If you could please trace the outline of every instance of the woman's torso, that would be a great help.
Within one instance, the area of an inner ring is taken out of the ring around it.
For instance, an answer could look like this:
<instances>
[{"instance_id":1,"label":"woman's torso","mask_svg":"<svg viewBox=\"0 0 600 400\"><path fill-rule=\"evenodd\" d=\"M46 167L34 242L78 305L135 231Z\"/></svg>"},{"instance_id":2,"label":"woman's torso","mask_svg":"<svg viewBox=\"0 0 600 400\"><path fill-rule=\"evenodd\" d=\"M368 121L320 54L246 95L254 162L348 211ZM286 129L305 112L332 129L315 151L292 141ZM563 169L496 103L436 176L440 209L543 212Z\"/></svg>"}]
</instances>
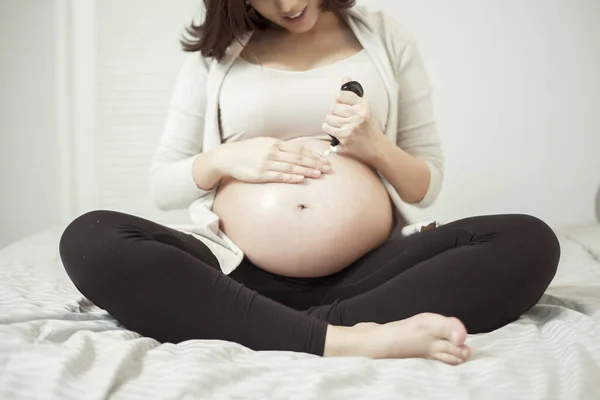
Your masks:
<instances>
[{"instance_id":1,"label":"woman's torso","mask_svg":"<svg viewBox=\"0 0 600 400\"><path fill-rule=\"evenodd\" d=\"M302 277L330 275L342 269L387 239L392 228L393 212L388 194L375 171L352 157L335 154L330 157L332 172L318 179L310 179L302 185L276 183L256 184L225 180L220 185L215 198L213 210L220 218L221 228L242 250L248 259L261 268L280 275ZM369 102L375 125L383 132L388 110L388 105L385 88L377 70L365 52L356 48L356 43L343 38L328 54L328 63L322 64L324 49L313 52L296 48L296 54L311 54L315 57L299 59L285 54L258 57L269 62L257 65L245 59L245 53L262 55L265 49L249 47L233 65L223 84L220 100L221 127L224 142L242 140L263 136L271 136L307 146L322 154L328 147L329 137L321 131L321 126L331 107L345 77L359 81L365 89L364 98Z\"/></svg>"}]
</instances>

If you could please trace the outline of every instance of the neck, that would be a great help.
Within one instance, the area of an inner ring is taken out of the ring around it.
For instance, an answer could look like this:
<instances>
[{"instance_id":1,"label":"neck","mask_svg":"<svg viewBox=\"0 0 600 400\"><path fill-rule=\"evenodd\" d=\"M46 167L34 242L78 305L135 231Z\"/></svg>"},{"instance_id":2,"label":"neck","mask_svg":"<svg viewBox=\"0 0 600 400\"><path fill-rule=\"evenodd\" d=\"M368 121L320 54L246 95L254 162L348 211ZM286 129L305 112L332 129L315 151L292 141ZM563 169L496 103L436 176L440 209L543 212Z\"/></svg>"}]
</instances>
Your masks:
<instances>
[{"instance_id":1,"label":"neck","mask_svg":"<svg viewBox=\"0 0 600 400\"><path fill-rule=\"evenodd\" d=\"M313 28L313 29L306 33L309 34L318 34L326 31L337 30L344 24L341 17L330 11L321 11L317 22Z\"/></svg>"}]
</instances>

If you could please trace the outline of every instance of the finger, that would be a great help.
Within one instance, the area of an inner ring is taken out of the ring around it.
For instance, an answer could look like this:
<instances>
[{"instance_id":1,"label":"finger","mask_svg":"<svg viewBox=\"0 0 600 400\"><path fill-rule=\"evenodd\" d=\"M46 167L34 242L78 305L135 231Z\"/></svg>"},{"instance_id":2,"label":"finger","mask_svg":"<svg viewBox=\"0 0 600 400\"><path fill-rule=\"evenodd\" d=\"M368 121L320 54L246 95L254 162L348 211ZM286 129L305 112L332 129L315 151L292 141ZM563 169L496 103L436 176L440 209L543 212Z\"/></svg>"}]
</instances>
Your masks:
<instances>
[{"instance_id":1,"label":"finger","mask_svg":"<svg viewBox=\"0 0 600 400\"><path fill-rule=\"evenodd\" d=\"M345 90L340 92L336 98L336 100L338 103L350 105L356 105L360 103L361 99L361 98L354 93L350 91L345 91Z\"/></svg>"},{"instance_id":2,"label":"finger","mask_svg":"<svg viewBox=\"0 0 600 400\"><path fill-rule=\"evenodd\" d=\"M268 160L273 160L277 159L279 153L283 151L285 151L285 142L282 140L277 140L277 141L273 143L269 149L268 156Z\"/></svg>"},{"instance_id":3,"label":"finger","mask_svg":"<svg viewBox=\"0 0 600 400\"><path fill-rule=\"evenodd\" d=\"M328 164L329 162L326 157L322 156L322 155L315 152L305 146L300 146L300 149L297 151L303 156L311 158L322 164Z\"/></svg>"},{"instance_id":4,"label":"finger","mask_svg":"<svg viewBox=\"0 0 600 400\"><path fill-rule=\"evenodd\" d=\"M305 181L306 177L303 175L298 175L292 174L273 171L266 171L263 178L265 182L270 182L293 183L301 183Z\"/></svg>"},{"instance_id":5,"label":"finger","mask_svg":"<svg viewBox=\"0 0 600 400\"><path fill-rule=\"evenodd\" d=\"M349 135L349 130L345 127L337 128L339 127L334 127L326 123L325 122L322 126L323 131L328 134L336 138L341 141L343 139L347 138Z\"/></svg>"},{"instance_id":6,"label":"finger","mask_svg":"<svg viewBox=\"0 0 600 400\"><path fill-rule=\"evenodd\" d=\"M345 77L342 81L342 85L343 85L347 83L352 81L353 80L349 77Z\"/></svg>"},{"instance_id":7,"label":"finger","mask_svg":"<svg viewBox=\"0 0 600 400\"><path fill-rule=\"evenodd\" d=\"M303 167L295 164L278 161L272 161L267 165L267 170L272 172L283 173L291 175L302 175L302 176L315 178L319 177L323 174L319 169Z\"/></svg>"},{"instance_id":8,"label":"finger","mask_svg":"<svg viewBox=\"0 0 600 400\"><path fill-rule=\"evenodd\" d=\"M352 106L345 104L338 103L334 103L331 113L332 114L340 117L347 118L354 116L356 112Z\"/></svg>"},{"instance_id":9,"label":"finger","mask_svg":"<svg viewBox=\"0 0 600 400\"><path fill-rule=\"evenodd\" d=\"M297 156L300 160L300 156L305 157L321 162L329 162L326 158L317 153L302 145L294 144L288 142L282 141L278 144L279 153L290 153Z\"/></svg>"},{"instance_id":10,"label":"finger","mask_svg":"<svg viewBox=\"0 0 600 400\"><path fill-rule=\"evenodd\" d=\"M352 124L355 120L351 117L345 118L347 117L338 117L340 116L329 114L325 119L325 123L333 127L340 128L341 128L346 125Z\"/></svg>"},{"instance_id":11,"label":"finger","mask_svg":"<svg viewBox=\"0 0 600 400\"><path fill-rule=\"evenodd\" d=\"M319 155L313 154L311 151L308 156L306 150L302 152L297 151L295 152L279 152L273 161L281 162L285 163L289 165L295 165L301 167L308 168L312 170L317 170L324 171L328 170L329 162L323 157Z\"/></svg>"}]
</instances>

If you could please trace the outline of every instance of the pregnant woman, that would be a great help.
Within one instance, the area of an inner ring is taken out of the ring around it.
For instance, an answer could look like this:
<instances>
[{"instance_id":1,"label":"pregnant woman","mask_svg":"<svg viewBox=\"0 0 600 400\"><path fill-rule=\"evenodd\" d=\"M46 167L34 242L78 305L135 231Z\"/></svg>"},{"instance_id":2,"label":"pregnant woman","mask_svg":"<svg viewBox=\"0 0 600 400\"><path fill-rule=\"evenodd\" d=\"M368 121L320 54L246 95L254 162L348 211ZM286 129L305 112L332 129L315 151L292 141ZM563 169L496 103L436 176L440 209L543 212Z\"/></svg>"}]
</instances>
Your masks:
<instances>
[{"instance_id":1,"label":"pregnant woman","mask_svg":"<svg viewBox=\"0 0 600 400\"><path fill-rule=\"evenodd\" d=\"M129 329L166 343L209 338L236 342L255 350L286 350L325 356L362 356L376 358L424 357L456 365L468 360L472 350L465 344L467 333L485 333L511 323L537 303L555 275L560 254L558 240L546 223L527 215L473 216L408 236L398 234L406 224L401 207L429 207L438 196L443 178L443 158L432 108L431 87L414 37L385 13L371 11L344 0L205 0L205 22L190 26L184 45L187 55L176 86L168 120L151 169L151 187L157 206L165 210L189 208L193 224L167 227L133 215L101 210L86 213L70 223L63 235L59 250L67 272L79 291ZM340 89L350 80L360 82L365 94ZM332 136L339 140L338 152L326 156Z\"/></svg>"}]
</instances>

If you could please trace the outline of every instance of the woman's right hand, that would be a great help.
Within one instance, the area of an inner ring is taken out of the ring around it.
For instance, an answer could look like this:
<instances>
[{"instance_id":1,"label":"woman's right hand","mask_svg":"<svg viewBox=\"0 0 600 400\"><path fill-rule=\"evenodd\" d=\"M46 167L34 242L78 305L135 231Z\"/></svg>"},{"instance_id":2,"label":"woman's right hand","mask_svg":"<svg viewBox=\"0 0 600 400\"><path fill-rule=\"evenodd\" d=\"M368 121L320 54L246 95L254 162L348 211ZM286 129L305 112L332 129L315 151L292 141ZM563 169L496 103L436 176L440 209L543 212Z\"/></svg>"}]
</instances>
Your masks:
<instances>
[{"instance_id":1,"label":"woman's right hand","mask_svg":"<svg viewBox=\"0 0 600 400\"><path fill-rule=\"evenodd\" d=\"M301 183L307 178L319 178L323 173L327 173L330 169L329 163L326 158L311 150L299 143L286 142L278 139L267 137L259 137L220 145L218 159L222 174L237 180L252 183L282 182L291 183Z\"/></svg>"}]
</instances>

